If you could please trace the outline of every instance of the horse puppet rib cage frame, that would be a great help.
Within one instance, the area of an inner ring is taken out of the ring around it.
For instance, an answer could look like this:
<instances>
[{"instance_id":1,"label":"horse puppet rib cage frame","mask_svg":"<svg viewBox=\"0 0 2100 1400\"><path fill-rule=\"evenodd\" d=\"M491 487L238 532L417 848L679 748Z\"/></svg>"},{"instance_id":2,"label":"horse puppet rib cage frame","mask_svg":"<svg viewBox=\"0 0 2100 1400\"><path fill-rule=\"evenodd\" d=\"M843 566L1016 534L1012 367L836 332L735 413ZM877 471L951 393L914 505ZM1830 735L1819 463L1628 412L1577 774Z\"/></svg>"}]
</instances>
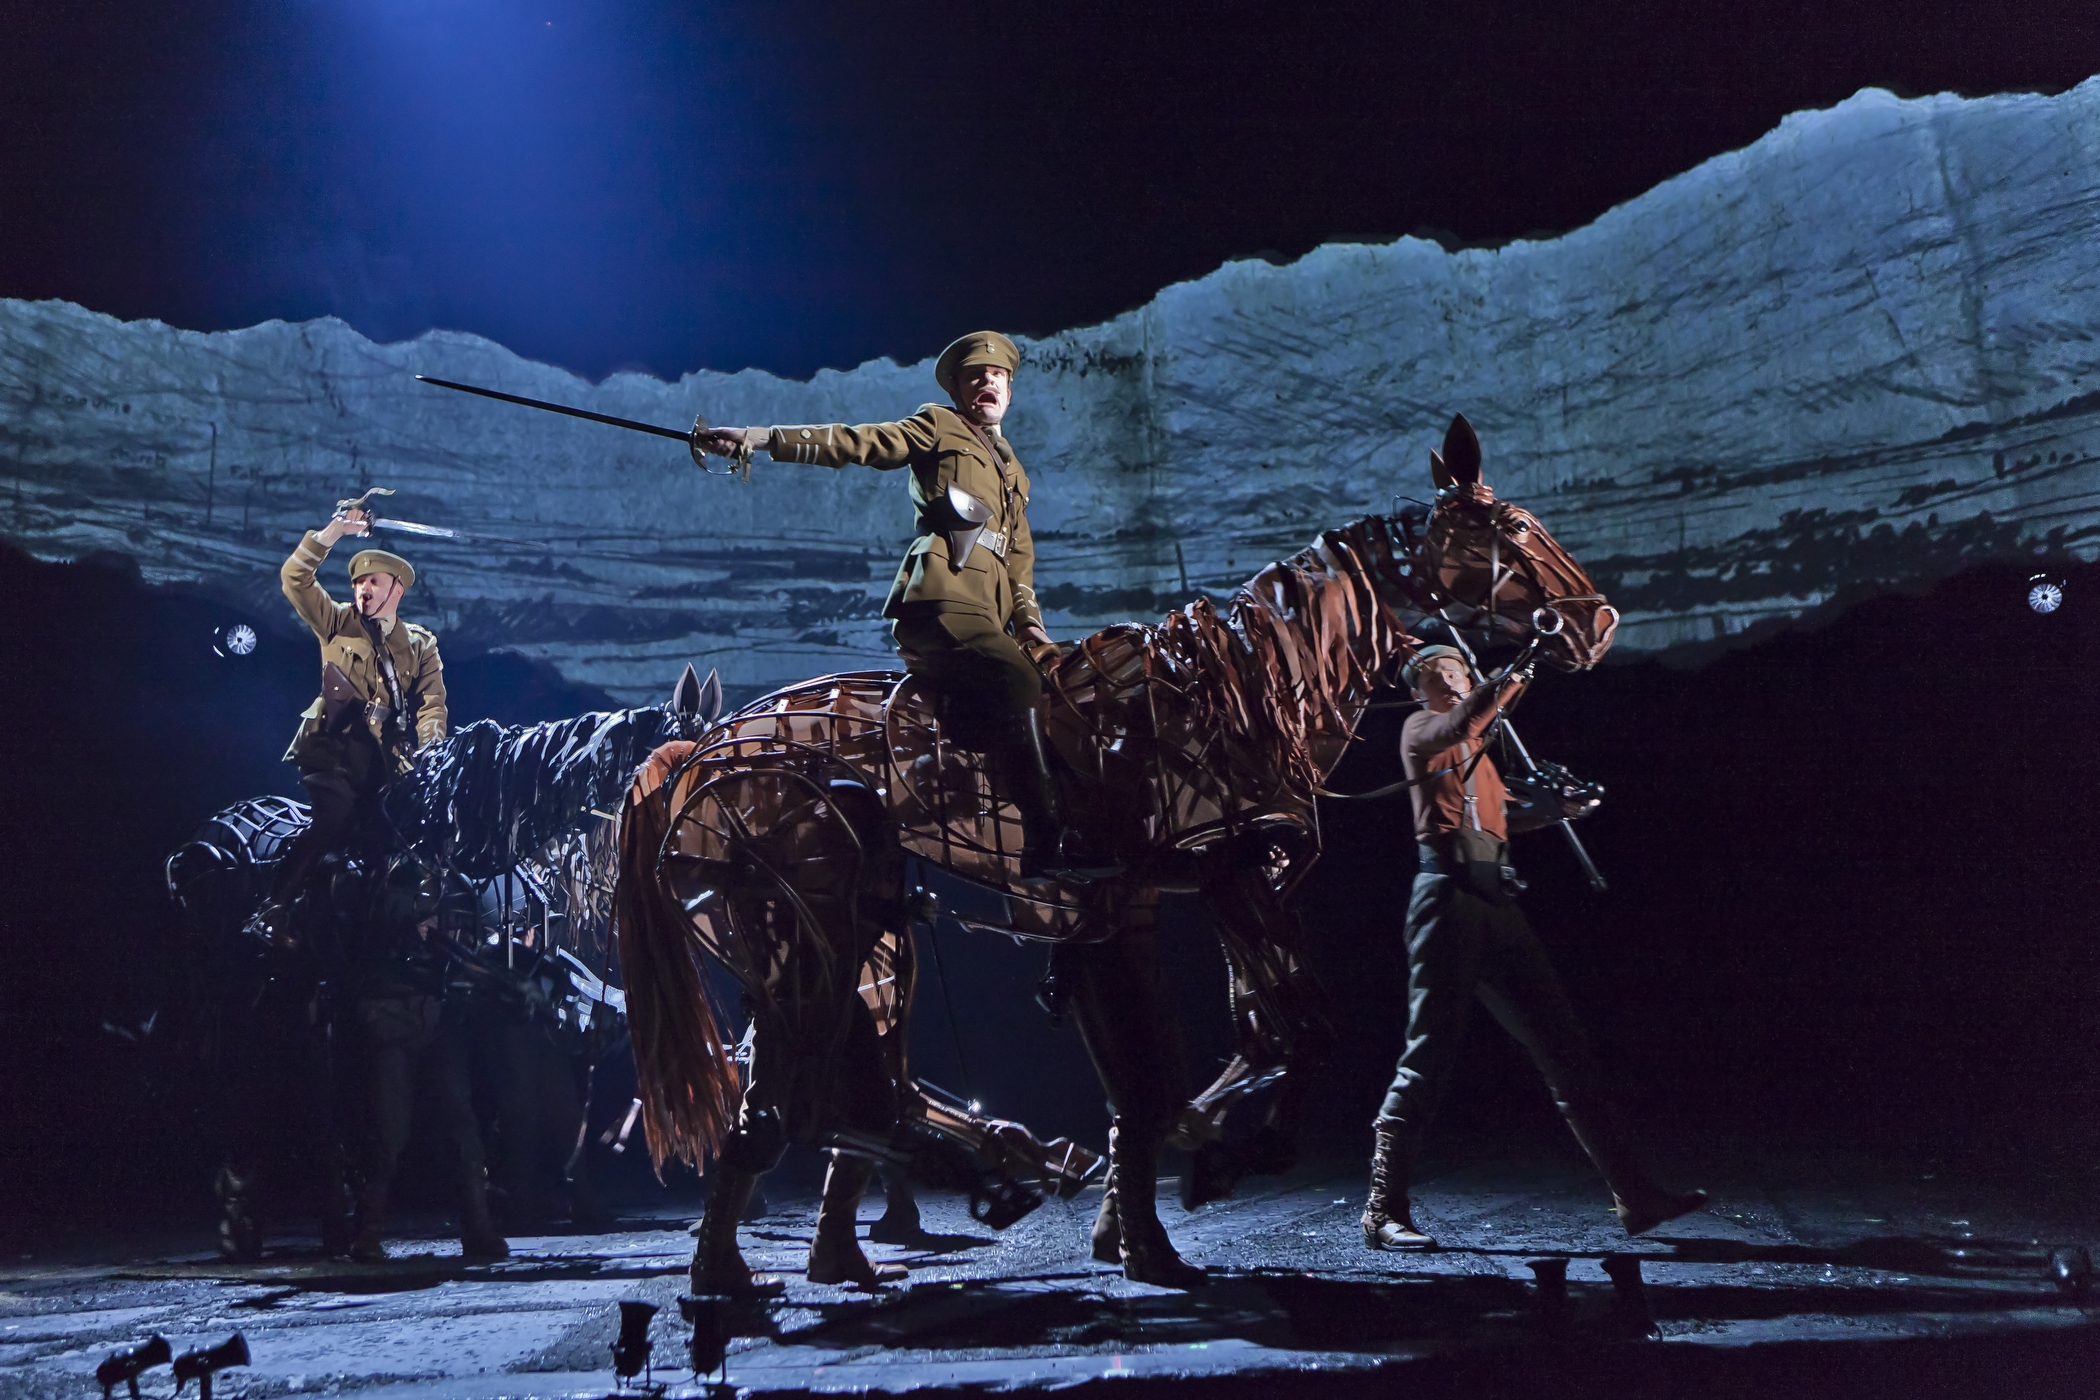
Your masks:
<instances>
[{"instance_id":1,"label":"horse puppet rib cage frame","mask_svg":"<svg viewBox=\"0 0 2100 1400\"><path fill-rule=\"evenodd\" d=\"M1558 669L1585 670L1607 650L1617 618L1579 566L1526 511L1498 501L1480 480L1478 440L1460 417L1432 461L1439 499L1424 524L1374 515L1321 534L1309 548L1256 574L1221 612L1205 597L1154 625L1118 624L1089 635L1050 670L1046 726L1067 771L1063 798L1075 824L1128 863L1125 874L1085 885L1020 883L1020 819L979 752L956 743L927 684L912 674L853 672L790 686L653 755L627 798L617 918L649 1144L657 1159L717 1155L739 1127L738 1079L713 1022L697 952L733 973L757 1024L762 1059L743 1095L778 1113L789 1137L810 1142L835 1129L885 1130L898 1102L852 1083L870 1031L898 1024L910 1006L907 858L919 858L1004 898L1005 917L971 916L965 926L1058 945L1073 971L1075 1013L1116 1112L1105 1220L1133 1277L1187 1279L1153 1211L1154 1159L1170 1131L1185 1148L1212 1140L1233 1101L1282 1075L1282 1132L1305 1076L1282 1074L1294 1057L1316 1056L1324 1031L1284 902L1318 856L1320 787L1354 736L1375 689L1422 643L1409 629L1426 617L1532 643ZM1152 956L1153 915L1161 889L1198 893L1214 915L1229 965L1239 1054L1193 1104L1180 1102L1178 1050ZM870 958L900 975L854 981Z\"/></svg>"}]
</instances>

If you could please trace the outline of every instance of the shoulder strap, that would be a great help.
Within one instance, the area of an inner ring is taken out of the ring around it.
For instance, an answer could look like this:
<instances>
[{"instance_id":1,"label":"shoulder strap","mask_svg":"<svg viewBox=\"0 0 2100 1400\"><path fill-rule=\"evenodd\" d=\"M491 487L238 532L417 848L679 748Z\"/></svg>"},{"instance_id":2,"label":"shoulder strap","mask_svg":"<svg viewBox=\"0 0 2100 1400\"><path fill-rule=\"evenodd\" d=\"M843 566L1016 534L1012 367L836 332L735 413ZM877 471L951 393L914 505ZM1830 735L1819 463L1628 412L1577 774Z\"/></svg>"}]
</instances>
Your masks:
<instances>
[{"instance_id":1,"label":"shoulder strap","mask_svg":"<svg viewBox=\"0 0 2100 1400\"><path fill-rule=\"evenodd\" d=\"M389 703L395 715L400 716L403 710L402 692L395 663L380 625L376 619L360 614L365 631L375 650L377 659L389 696Z\"/></svg>"}]
</instances>

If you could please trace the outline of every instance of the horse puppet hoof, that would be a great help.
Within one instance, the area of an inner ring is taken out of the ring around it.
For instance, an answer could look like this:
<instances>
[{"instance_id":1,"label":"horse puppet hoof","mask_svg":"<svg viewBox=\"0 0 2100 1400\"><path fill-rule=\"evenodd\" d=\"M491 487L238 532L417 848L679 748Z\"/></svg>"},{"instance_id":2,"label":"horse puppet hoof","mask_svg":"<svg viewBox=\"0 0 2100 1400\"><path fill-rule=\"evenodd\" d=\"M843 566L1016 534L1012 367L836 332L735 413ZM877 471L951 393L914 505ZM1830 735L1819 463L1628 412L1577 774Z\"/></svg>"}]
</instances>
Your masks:
<instances>
[{"instance_id":1,"label":"horse puppet hoof","mask_svg":"<svg viewBox=\"0 0 2100 1400\"><path fill-rule=\"evenodd\" d=\"M1185 1210L1192 1211L1209 1202L1231 1196L1242 1170L1238 1152L1220 1140L1201 1144L1190 1156L1188 1167L1181 1177L1179 1185L1180 1202Z\"/></svg>"}]
</instances>

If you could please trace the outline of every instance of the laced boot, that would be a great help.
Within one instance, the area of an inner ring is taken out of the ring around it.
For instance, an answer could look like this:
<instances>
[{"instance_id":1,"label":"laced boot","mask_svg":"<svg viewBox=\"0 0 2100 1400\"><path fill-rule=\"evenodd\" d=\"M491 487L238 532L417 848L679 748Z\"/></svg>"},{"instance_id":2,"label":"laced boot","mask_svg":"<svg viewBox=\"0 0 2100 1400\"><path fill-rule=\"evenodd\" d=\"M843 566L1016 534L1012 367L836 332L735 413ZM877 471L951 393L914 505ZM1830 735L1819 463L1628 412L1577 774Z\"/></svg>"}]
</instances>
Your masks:
<instances>
[{"instance_id":1,"label":"laced boot","mask_svg":"<svg viewBox=\"0 0 2100 1400\"><path fill-rule=\"evenodd\" d=\"M507 1241L495 1227L489 1211L485 1176L478 1167L469 1173L463 1187L461 1238L462 1258L470 1262L495 1262L510 1258L510 1251Z\"/></svg>"},{"instance_id":2,"label":"laced boot","mask_svg":"<svg viewBox=\"0 0 2100 1400\"><path fill-rule=\"evenodd\" d=\"M239 1262L252 1262L261 1258L262 1250L259 1226L253 1214L253 1201L257 1175L252 1170L243 1176L231 1163L219 1168L214 1185L221 1209L218 1230L218 1250L226 1258Z\"/></svg>"},{"instance_id":3,"label":"laced boot","mask_svg":"<svg viewBox=\"0 0 2100 1400\"><path fill-rule=\"evenodd\" d=\"M1436 1248L1436 1241L1412 1222L1406 1175L1401 1158L1401 1126L1397 1123L1382 1119L1374 1125L1375 1142L1369 1196L1361 1222L1366 1246L1373 1249L1427 1250Z\"/></svg>"},{"instance_id":4,"label":"laced boot","mask_svg":"<svg viewBox=\"0 0 2100 1400\"><path fill-rule=\"evenodd\" d=\"M1110 1133L1110 1152L1116 1196L1116 1211L1120 1227L1120 1257L1126 1279L1160 1286L1188 1289L1206 1282L1206 1271L1183 1260L1177 1252L1157 1216L1155 1162L1134 1160L1141 1145L1118 1118ZM1156 1141L1149 1149L1156 1152Z\"/></svg>"},{"instance_id":5,"label":"laced boot","mask_svg":"<svg viewBox=\"0 0 2100 1400\"><path fill-rule=\"evenodd\" d=\"M737 1245L737 1227L755 1187L757 1174L718 1158L710 1172L711 1184L701 1219L696 1228L696 1249L689 1273L690 1292L695 1295L723 1295L744 1298L781 1293L787 1287L783 1281L751 1272Z\"/></svg>"},{"instance_id":6,"label":"laced boot","mask_svg":"<svg viewBox=\"0 0 2100 1400\"><path fill-rule=\"evenodd\" d=\"M1635 1155L1616 1114L1608 1104L1598 1102L1564 1101L1559 1106L1565 1121L1612 1191L1615 1211L1628 1235L1638 1236L1662 1224L1704 1208L1708 1200L1705 1191L1671 1192L1655 1182Z\"/></svg>"},{"instance_id":7,"label":"laced boot","mask_svg":"<svg viewBox=\"0 0 2100 1400\"><path fill-rule=\"evenodd\" d=\"M871 1242L909 1246L924 1239L923 1223L913 1189L900 1168L884 1167L881 1172L885 1193L885 1211L871 1226L867 1235Z\"/></svg>"},{"instance_id":8,"label":"laced boot","mask_svg":"<svg viewBox=\"0 0 2100 1400\"><path fill-rule=\"evenodd\" d=\"M857 1231L857 1211L873 1167L866 1159L834 1151L827 1173L814 1237L808 1259L807 1279L817 1284L852 1284L871 1291L882 1284L901 1281L908 1272L902 1265L874 1265L860 1248Z\"/></svg>"},{"instance_id":9,"label":"laced boot","mask_svg":"<svg viewBox=\"0 0 2100 1400\"><path fill-rule=\"evenodd\" d=\"M1118 1207L1117 1178L1112 1158L1104 1180L1103 1200L1091 1233L1091 1252L1094 1259L1103 1263L1120 1266L1122 1262L1120 1213Z\"/></svg>"}]
</instances>

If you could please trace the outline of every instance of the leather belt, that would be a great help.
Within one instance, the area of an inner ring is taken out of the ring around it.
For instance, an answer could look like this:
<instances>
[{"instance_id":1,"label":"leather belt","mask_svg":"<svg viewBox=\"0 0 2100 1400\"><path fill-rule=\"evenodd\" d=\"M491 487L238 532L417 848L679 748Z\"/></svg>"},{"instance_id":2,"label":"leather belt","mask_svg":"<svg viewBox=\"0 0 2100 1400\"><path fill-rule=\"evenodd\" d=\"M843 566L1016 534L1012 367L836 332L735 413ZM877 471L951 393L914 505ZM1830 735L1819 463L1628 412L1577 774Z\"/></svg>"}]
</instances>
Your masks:
<instances>
[{"instance_id":1,"label":"leather belt","mask_svg":"<svg viewBox=\"0 0 2100 1400\"><path fill-rule=\"evenodd\" d=\"M980 546L987 548L1003 561L1007 558L1009 547L1009 538L1007 534L986 528L978 535L976 543Z\"/></svg>"}]
</instances>

